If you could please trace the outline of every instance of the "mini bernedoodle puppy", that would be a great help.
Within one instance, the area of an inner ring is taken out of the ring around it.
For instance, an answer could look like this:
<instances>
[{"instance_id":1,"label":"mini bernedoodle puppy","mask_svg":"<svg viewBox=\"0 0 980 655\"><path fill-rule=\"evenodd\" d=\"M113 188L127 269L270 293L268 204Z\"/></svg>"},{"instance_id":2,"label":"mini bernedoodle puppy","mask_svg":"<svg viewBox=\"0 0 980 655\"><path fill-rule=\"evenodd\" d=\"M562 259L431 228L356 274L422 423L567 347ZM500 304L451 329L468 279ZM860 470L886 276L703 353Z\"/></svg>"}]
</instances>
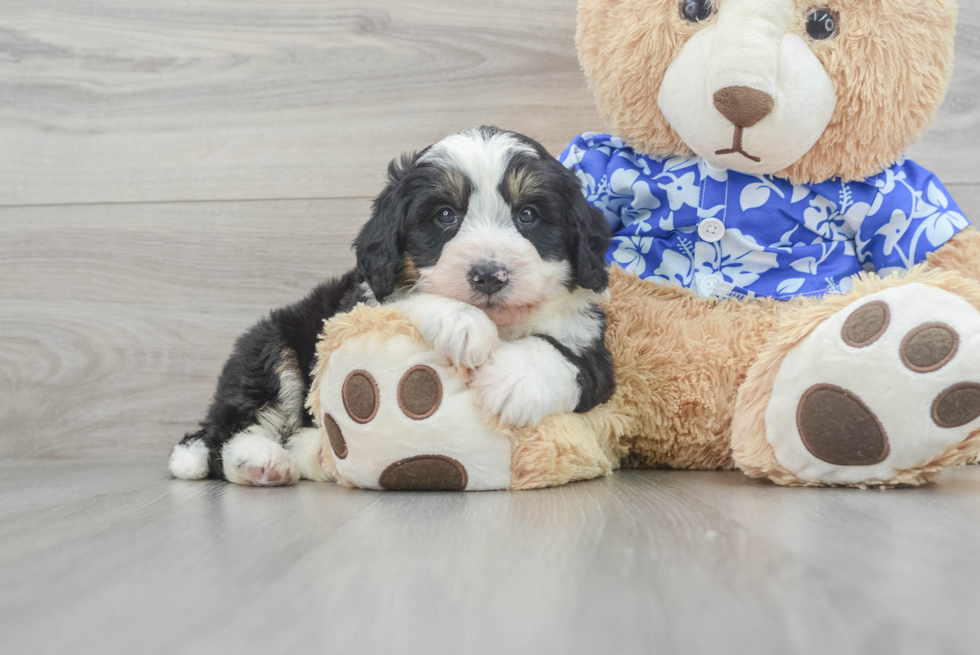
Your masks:
<instances>
[{"instance_id":1,"label":"mini bernedoodle puppy","mask_svg":"<svg viewBox=\"0 0 980 655\"><path fill-rule=\"evenodd\" d=\"M322 439L304 405L310 387L316 344L325 320L362 302L393 304L411 320L432 347L456 363L474 370L471 386L480 405L497 414L506 425L531 426L552 413L585 412L611 398L614 390L613 366L605 342L606 316L597 301L609 282L604 260L610 237L607 221L583 197L579 180L535 141L512 132L482 126L450 137L420 152L397 159L389 165L387 186L374 203L372 216L355 240L356 270L319 286L301 302L273 312L240 337L220 377L212 404L200 430L186 436L170 455L170 470L176 477L187 479L217 478L248 485L288 485L300 479L326 480L318 460Z\"/></svg>"}]
</instances>

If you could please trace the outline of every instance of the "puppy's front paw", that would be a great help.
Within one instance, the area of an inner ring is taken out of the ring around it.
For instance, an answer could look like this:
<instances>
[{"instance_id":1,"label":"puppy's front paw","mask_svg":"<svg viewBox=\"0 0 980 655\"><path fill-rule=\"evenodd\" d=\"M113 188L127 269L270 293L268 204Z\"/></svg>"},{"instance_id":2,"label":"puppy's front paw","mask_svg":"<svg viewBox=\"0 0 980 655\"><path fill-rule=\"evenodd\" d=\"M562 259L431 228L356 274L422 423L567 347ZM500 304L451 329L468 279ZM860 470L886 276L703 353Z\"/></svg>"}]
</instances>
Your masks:
<instances>
[{"instance_id":1,"label":"puppy's front paw","mask_svg":"<svg viewBox=\"0 0 980 655\"><path fill-rule=\"evenodd\" d=\"M281 445L262 433L258 425L251 428L235 436L222 447L223 471L227 480L237 484L255 486L281 486L295 484L299 478L299 469L293 465L289 454Z\"/></svg>"},{"instance_id":2,"label":"puppy's front paw","mask_svg":"<svg viewBox=\"0 0 980 655\"><path fill-rule=\"evenodd\" d=\"M577 381L577 369L548 343L540 339L530 338L515 343L501 343L488 362L475 373L471 386L483 408L498 416L502 423L520 427L538 425L547 415L573 412L581 394Z\"/></svg>"},{"instance_id":3,"label":"puppy's front paw","mask_svg":"<svg viewBox=\"0 0 980 655\"><path fill-rule=\"evenodd\" d=\"M497 327L482 310L461 302L450 301L429 303L418 306L411 314L410 318L433 349L447 357L456 364L469 368L477 368L484 364L500 343Z\"/></svg>"}]
</instances>

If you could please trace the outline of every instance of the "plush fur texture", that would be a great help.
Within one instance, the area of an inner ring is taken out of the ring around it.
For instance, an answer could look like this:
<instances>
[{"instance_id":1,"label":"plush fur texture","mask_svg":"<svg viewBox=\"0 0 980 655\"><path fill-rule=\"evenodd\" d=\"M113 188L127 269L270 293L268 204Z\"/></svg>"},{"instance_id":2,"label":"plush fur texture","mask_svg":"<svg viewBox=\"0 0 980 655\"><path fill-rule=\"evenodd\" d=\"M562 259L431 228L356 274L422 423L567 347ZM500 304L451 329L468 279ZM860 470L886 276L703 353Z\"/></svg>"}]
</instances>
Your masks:
<instances>
[{"instance_id":1,"label":"plush fur texture","mask_svg":"<svg viewBox=\"0 0 980 655\"><path fill-rule=\"evenodd\" d=\"M779 484L813 486L780 466L766 438L765 417L776 374L787 354L819 325L861 298L882 290L917 283L955 293L980 310L980 281L970 275L980 257L980 234L970 228L953 238L941 269L936 261L919 267L905 275L883 279L871 274L858 279L850 293L821 299L768 300L706 302L687 290L644 281L617 268L610 271L609 293L603 305L609 320L605 339L616 365L614 394L610 400L583 414L568 413L548 416L538 426L522 428L500 425L490 413L483 416L486 423L508 434L512 445L511 489L543 488L602 476L620 468L726 469L739 468L753 477L768 477ZM319 346L317 380L326 373L329 356L351 337L370 333L381 338L400 333L425 342L414 326L395 310L361 308L332 321ZM921 466L899 471L893 479L864 481L855 487L917 485L934 481L943 467L972 460L980 453L980 429ZM308 398L314 415L320 414L317 385ZM460 376L472 374L460 367Z\"/></svg>"},{"instance_id":2,"label":"plush fur texture","mask_svg":"<svg viewBox=\"0 0 980 655\"><path fill-rule=\"evenodd\" d=\"M884 280L875 275L863 276L856 281L851 293L818 301L800 300L787 307L774 329L772 336L749 372L746 382L741 386L734 409L735 420L731 441L733 455L741 470L752 477L767 477L778 484L798 486L815 486L815 483L802 480L779 464L768 441L759 437L766 433L765 416L780 365L789 353L818 326L859 298L885 289L917 283L948 291L964 298L980 311L980 283L955 272L921 267L903 277L893 276ZM883 480L872 479L853 486L874 487L923 484L934 480L944 467L973 460L980 451L980 430L976 430L964 441L948 449L936 458L912 469L900 471L895 477ZM963 248L972 242L974 257L980 258L980 244L972 233L961 239Z\"/></svg>"},{"instance_id":3,"label":"plush fur texture","mask_svg":"<svg viewBox=\"0 0 980 655\"><path fill-rule=\"evenodd\" d=\"M955 0L828 0L816 3L806 0L783 0L794 5L796 18L788 30L805 40L832 80L838 101L830 123L813 148L797 162L779 171L765 171L798 183L816 182L839 177L848 180L863 180L894 163L931 122L946 93L953 66L956 7ZM661 82L686 42L701 30L717 23L717 11L698 24L684 20L677 0L580 0L577 40L580 59L599 108L615 132L639 152L656 156L689 155L692 151L667 120L657 103ZM839 17L839 34L831 39L816 42L806 33L806 16L814 7L827 7Z\"/></svg>"}]
</instances>

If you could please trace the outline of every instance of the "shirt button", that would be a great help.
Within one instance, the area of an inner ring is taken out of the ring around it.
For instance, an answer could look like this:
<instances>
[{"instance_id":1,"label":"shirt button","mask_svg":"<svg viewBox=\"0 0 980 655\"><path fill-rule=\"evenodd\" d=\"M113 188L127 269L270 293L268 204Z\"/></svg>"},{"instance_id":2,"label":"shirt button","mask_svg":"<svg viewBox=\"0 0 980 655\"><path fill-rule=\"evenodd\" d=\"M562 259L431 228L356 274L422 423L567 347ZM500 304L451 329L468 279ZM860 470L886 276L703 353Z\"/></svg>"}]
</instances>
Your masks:
<instances>
[{"instance_id":1,"label":"shirt button","mask_svg":"<svg viewBox=\"0 0 980 655\"><path fill-rule=\"evenodd\" d=\"M699 290L702 297L707 298L713 296L717 287L721 283L721 278L717 275L709 275L702 278L699 283Z\"/></svg>"},{"instance_id":2,"label":"shirt button","mask_svg":"<svg viewBox=\"0 0 980 655\"><path fill-rule=\"evenodd\" d=\"M702 240L712 243L720 241L724 236L726 229L724 223L720 220L716 218L708 218L701 221L698 227L698 234Z\"/></svg>"}]
</instances>

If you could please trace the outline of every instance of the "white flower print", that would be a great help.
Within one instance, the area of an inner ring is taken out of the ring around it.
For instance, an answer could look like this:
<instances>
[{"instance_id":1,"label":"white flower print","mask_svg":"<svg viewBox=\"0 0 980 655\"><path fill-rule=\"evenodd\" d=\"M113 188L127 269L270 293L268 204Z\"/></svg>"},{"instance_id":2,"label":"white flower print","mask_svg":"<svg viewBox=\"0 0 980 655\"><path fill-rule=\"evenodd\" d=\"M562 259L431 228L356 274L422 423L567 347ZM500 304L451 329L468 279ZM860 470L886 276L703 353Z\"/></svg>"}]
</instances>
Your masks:
<instances>
[{"instance_id":1,"label":"white flower print","mask_svg":"<svg viewBox=\"0 0 980 655\"><path fill-rule=\"evenodd\" d=\"M957 212L947 211L949 204L948 198L936 187L934 183L930 182L927 189L927 196L930 202L926 203L921 200L921 192L919 192L915 218L921 217L925 219L925 234L931 245L935 247L944 244L956 233L957 229L963 229L969 225L969 221L963 216Z\"/></svg>"},{"instance_id":2,"label":"white flower print","mask_svg":"<svg viewBox=\"0 0 980 655\"><path fill-rule=\"evenodd\" d=\"M879 236L885 236L884 253L886 256L891 255L900 240L904 235L912 221L905 212L899 209L895 209L889 222L877 230L875 234Z\"/></svg>"},{"instance_id":3,"label":"white flower print","mask_svg":"<svg viewBox=\"0 0 980 655\"><path fill-rule=\"evenodd\" d=\"M667 193L668 202L672 211L678 211L685 205L692 207L697 208L700 194L700 189L696 182L696 174L692 172L679 177L669 175L672 179L671 183L657 185Z\"/></svg>"},{"instance_id":4,"label":"white flower print","mask_svg":"<svg viewBox=\"0 0 980 655\"><path fill-rule=\"evenodd\" d=\"M628 272L663 283L694 288L703 276L716 275L720 281L718 295L771 296L782 298L848 291L859 271L904 271L969 224L938 181L914 163L902 161L868 180L850 182L834 181L795 185L776 178L719 170L700 158L676 157L660 159L637 154L622 141L606 134L591 134L576 139L560 159L577 173L590 202L604 213L615 232L609 256ZM710 217L722 220L726 229L720 241L711 243L697 237L698 223Z\"/></svg>"},{"instance_id":5,"label":"white flower print","mask_svg":"<svg viewBox=\"0 0 980 655\"><path fill-rule=\"evenodd\" d=\"M678 241L679 251L666 249L662 255L662 262L650 278L664 284L686 287L690 287L693 281L695 269L695 252L691 241L683 238Z\"/></svg>"},{"instance_id":6,"label":"white flower print","mask_svg":"<svg viewBox=\"0 0 980 655\"><path fill-rule=\"evenodd\" d=\"M743 211L760 207L768 203L773 191L781 198L785 198L785 194L768 177L760 175L754 175L761 182L747 184L742 190L740 197L740 205Z\"/></svg>"},{"instance_id":7,"label":"white flower print","mask_svg":"<svg viewBox=\"0 0 980 655\"><path fill-rule=\"evenodd\" d=\"M777 257L776 253L766 251L752 236L745 234L739 229L732 228L727 230L721 241L713 243L699 241L696 246L697 273L707 275L719 272L736 287L746 287L757 281L761 274L777 267Z\"/></svg>"},{"instance_id":8,"label":"white flower print","mask_svg":"<svg viewBox=\"0 0 980 655\"><path fill-rule=\"evenodd\" d=\"M728 170L724 169L720 169L709 165L702 159L698 159L698 165L702 180L710 179L723 183L728 181Z\"/></svg>"},{"instance_id":9,"label":"white flower print","mask_svg":"<svg viewBox=\"0 0 980 655\"><path fill-rule=\"evenodd\" d=\"M616 237L612 240L616 243L616 249L613 253L613 258L627 272L642 276L646 269L646 261L645 257L650 251L652 244L652 237L632 236L634 237Z\"/></svg>"},{"instance_id":10,"label":"white flower print","mask_svg":"<svg viewBox=\"0 0 980 655\"><path fill-rule=\"evenodd\" d=\"M825 239L837 241L852 240L868 214L870 207L867 203L856 203L848 205L843 205L845 212L838 211L838 205L830 200L818 195L810 199L810 207L804 211L804 223L807 229Z\"/></svg>"},{"instance_id":11,"label":"white flower print","mask_svg":"<svg viewBox=\"0 0 980 655\"><path fill-rule=\"evenodd\" d=\"M797 292L803 285L806 281L806 278L787 278L779 283L777 286L777 293L781 295L788 295Z\"/></svg>"}]
</instances>

